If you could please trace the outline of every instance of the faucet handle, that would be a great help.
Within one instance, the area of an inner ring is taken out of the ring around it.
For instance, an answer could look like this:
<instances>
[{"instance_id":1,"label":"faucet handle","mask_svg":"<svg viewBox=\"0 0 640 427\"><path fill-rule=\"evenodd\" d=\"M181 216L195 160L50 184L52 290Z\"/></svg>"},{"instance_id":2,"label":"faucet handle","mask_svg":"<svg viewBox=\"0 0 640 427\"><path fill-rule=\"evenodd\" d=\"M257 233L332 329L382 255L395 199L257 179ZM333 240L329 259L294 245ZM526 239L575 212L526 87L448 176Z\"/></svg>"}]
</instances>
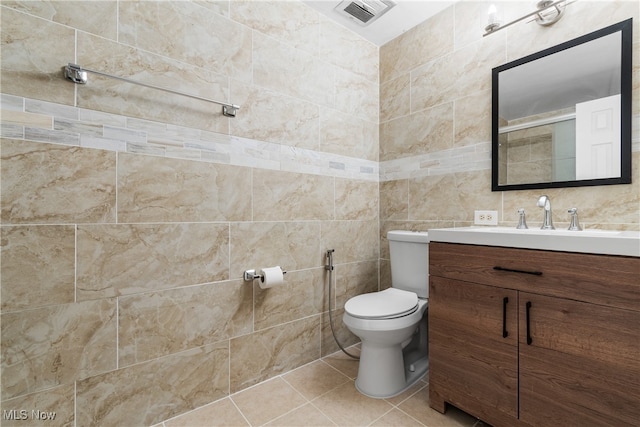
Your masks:
<instances>
[{"instance_id":1,"label":"faucet handle","mask_svg":"<svg viewBox=\"0 0 640 427\"><path fill-rule=\"evenodd\" d=\"M528 229L528 227L526 223L526 218L525 209L523 208L519 208L521 209L518 209L519 218L519 222L516 228L517 229Z\"/></svg>"},{"instance_id":2,"label":"faucet handle","mask_svg":"<svg viewBox=\"0 0 640 427\"><path fill-rule=\"evenodd\" d=\"M568 230L574 231L578 231L582 230L582 228L579 224L578 217L578 209L574 207L569 209L568 208L568 212L571 216L571 221Z\"/></svg>"}]
</instances>

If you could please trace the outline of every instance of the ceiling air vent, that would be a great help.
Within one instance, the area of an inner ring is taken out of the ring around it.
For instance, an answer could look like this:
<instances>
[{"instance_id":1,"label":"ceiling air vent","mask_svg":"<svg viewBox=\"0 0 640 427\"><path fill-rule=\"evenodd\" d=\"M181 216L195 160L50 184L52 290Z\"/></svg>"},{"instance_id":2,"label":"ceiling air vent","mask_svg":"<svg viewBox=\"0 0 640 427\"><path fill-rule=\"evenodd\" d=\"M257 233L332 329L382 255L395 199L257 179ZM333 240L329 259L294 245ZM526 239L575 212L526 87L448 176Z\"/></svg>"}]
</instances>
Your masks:
<instances>
[{"instance_id":1,"label":"ceiling air vent","mask_svg":"<svg viewBox=\"0 0 640 427\"><path fill-rule=\"evenodd\" d=\"M367 26L396 5L392 0L346 0L337 5L334 10L338 13L349 18L353 21L363 26Z\"/></svg>"}]
</instances>

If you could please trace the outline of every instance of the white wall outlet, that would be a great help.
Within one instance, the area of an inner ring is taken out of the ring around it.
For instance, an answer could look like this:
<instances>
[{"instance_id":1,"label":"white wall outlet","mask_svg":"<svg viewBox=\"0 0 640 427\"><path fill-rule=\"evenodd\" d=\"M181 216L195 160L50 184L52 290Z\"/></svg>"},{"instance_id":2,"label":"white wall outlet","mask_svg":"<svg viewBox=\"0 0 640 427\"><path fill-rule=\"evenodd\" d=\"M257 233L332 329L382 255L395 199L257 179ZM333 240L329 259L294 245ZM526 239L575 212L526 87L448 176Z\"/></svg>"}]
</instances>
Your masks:
<instances>
[{"instance_id":1,"label":"white wall outlet","mask_svg":"<svg viewBox=\"0 0 640 427\"><path fill-rule=\"evenodd\" d=\"M498 225L498 212L489 210L474 210L474 225Z\"/></svg>"}]
</instances>

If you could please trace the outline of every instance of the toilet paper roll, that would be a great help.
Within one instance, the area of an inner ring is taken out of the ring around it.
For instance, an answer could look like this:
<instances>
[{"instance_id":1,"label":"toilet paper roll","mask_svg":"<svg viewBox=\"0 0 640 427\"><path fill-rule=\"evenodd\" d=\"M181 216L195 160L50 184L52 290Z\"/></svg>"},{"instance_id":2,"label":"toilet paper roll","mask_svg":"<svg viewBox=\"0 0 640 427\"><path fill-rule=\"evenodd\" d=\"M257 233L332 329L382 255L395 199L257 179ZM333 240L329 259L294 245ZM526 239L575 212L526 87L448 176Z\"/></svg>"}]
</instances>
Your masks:
<instances>
[{"instance_id":1,"label":"toilet paper roll","mask_svg":"<svg viewBox=\"0 0 640 427\"><path fill-rule=\"evenodd\" d=\"M260 280L259 284L260 288L265 289L282 284L284 275L283 271L279 265L274 267L264 268L260 270L259 274L260 276Z\"/></svg>"}]
</instances>

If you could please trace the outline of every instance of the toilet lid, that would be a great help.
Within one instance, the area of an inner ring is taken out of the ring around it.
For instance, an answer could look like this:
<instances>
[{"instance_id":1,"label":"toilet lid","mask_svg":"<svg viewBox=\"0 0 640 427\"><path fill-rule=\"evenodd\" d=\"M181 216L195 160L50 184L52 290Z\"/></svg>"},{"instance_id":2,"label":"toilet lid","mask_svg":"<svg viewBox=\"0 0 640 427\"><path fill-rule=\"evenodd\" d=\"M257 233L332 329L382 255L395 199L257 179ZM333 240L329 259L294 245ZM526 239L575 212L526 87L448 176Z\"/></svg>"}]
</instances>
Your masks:
<instances>
[{"instance_id":1,"label":"toilet lid","mask_svg":"<svg viewBox=\"0 0 640 427\"><path fill-rule=\"evenodd\" d=\"M360 318L377 319L383 319L401 317L412 313L416 311L418 307L418 298L416 293L393 288L389 288L382 291L359 295L348 300L345 305L345 311L352 316Z\"/></svg>"}]
</instances>

